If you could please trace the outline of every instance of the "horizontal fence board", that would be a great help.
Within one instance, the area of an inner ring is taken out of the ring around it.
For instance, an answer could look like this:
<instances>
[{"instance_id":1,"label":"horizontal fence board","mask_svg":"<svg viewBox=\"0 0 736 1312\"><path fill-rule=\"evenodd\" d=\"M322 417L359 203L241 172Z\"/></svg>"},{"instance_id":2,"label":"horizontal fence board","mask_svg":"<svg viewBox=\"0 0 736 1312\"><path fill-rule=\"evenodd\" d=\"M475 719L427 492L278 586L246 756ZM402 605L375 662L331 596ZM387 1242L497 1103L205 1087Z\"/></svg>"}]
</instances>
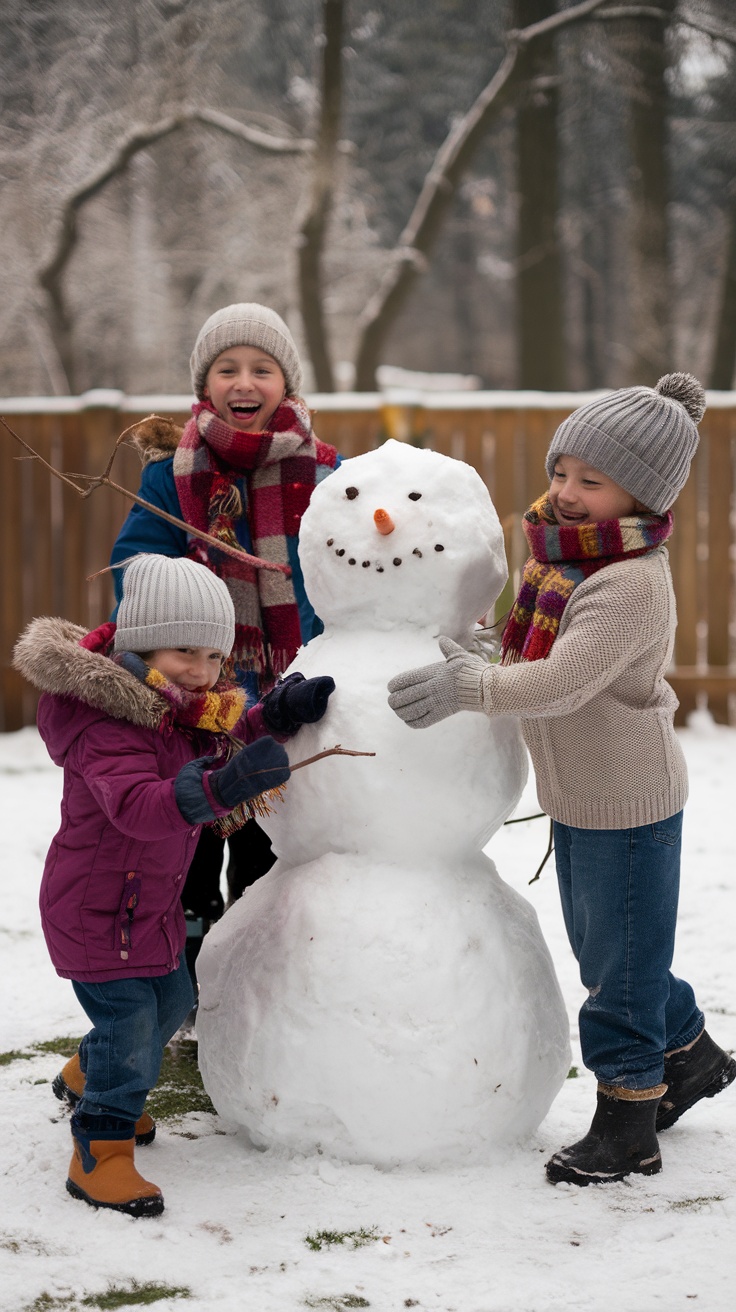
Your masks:
<instances>
[{"instance_id":1,"label":"horizontal fence board","mask_svg":"<svg viewBox=\"0 0 736 1312\"><path fill-rule=\"evenodd\" d=\"M4 493L4 514L0 521L0 545L4 561L0 605L0 729L10 732L34 721L36 696L9 664L17 635L33 616L53 612L91 629L108 617L113 605L113 584L109 572L88 583L87 577L106 567L113 542L132 503L119 493L100 487L85 500L51 476L41 464L29 459L6 431L0 429L0 476ZM524 510L547 486L544 461L549 442L558 425L585 396L534 393L412 394L402 395L312 396L315 432L347 458L372 450L389 437L429 447L472 464L488 486L504 530L510 575L509 582L487 622L500 624L512 601L527 552L521 523ZM709 408L701 425L702 440L689 481L675 508L676 528L670 546L679 622L671 681L681 703L678 721L697 706L706 704L719 722L734 722L736 695L734 569L736 565L734 494L736 483L736 393L709 393ZM185 397L127 397L117 392L92 392L81 398L20 398L0 404L12 428L55 468L68 473L101 474L120 434L154 411L184 426L190 414ZM137 493L141 467L137 452L126 440L117 450L112 471L113 481Z\"/></svg>"}]
</instances>

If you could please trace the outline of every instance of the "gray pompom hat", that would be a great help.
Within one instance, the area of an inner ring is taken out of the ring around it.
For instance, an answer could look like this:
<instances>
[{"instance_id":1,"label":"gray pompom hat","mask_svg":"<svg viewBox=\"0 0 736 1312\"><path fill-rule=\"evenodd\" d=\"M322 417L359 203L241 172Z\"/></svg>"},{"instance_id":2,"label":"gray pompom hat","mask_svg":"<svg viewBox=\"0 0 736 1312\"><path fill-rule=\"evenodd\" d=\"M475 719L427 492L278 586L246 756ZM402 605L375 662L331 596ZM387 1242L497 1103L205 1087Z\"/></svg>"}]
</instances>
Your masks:
<instances>
[{"instance_id":1,"label":"gray pompom hat","mask_svg":"<svg viewBox=\"0 0 736 1312\"><path fill-rule=\"evenodd\" d=\"M233 603L225 583L205 566L185 558L172 558L152 553L134 556L127 565L123 577L123 594L117 613L114 651L143 653L164 648L205 647L229 655L235 640L235 619Z\"/></svg>"},{"instance_id":2,"label":"gray pompom hat","mask_svg":"<svg viewBox=\"0 0 736 1312\"><path fill-rule=\"evenodd\" d=\"M299 395L303 385L302 367L294 340L284 320L271 308L255 303L239 303L222 308L211 315L200 329L190 360L192 387L197 397L203 401L206 376L211 365L222 352L234 346L250 346L262 349L276 360L284 375L287 395Z\"/></svg>"},{"instance_id":3,"label":"gray pompom hat","mask_svg":"<svg viewBox=\"0 0 736 1312\"><path fill-rule=\"evenodd\" d=\"M691 462L699 442L698 425L705 411L705 392L696 378L687 373L673 373L661 377L655 388L637 387L616 390L577 409L557 429L546 457L546 471L551 481L557 457L565 455L577 457L608 476L652 512L662 514L672 506L687 479Z\"/></svg>"}]
</instances>

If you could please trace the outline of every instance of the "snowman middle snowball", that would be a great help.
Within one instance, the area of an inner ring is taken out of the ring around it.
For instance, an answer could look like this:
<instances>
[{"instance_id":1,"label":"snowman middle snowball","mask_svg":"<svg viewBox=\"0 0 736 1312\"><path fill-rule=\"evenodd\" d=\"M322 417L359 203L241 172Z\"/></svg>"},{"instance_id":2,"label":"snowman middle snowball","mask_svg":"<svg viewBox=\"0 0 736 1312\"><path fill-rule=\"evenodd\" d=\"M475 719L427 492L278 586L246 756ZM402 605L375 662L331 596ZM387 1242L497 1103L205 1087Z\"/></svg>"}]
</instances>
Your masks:
<instances>
[{"instance_id":1,"label":"snowman middle snowball","mask_svg":"<svg viewBox=\"0 0 736 1312\"><path fill-rule=\"evenodd\" d=\"M481 849L514 808L526 781L526 758L517 721L462 712L416 735L387 706L386 683L399 670L437 660L439 633L469 646L476 619L491 607L508 577L501 529L484 483L472 468L451 458L391 441L375 451L345 462L316 489L301 524L300 557L308 594L326 629L296 656L293 669L334 676L337 685L323 721L302 728L287 747L294 762L335 744L377 753L372 759L330 758L293 775L283 805L265 822L278 862L211 930L200 953L199 1055L205 1086L222 1116L244 1127L254 1143L387 1166L405 1162L433 1165L481 1158L537 1128L570 1067L567 1018L551 961L532 907L501 880Z\"/></svg>"}]
</instances>

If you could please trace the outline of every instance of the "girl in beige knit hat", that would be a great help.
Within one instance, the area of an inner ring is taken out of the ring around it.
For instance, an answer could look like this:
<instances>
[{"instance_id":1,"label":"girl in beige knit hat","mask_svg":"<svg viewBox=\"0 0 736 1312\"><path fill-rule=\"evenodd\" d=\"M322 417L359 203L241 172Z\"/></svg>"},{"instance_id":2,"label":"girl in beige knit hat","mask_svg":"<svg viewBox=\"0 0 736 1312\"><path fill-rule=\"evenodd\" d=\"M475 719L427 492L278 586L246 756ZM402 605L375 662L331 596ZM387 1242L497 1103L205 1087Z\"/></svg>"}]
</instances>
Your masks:
<instances>
[{"instance_id":1,"label":"girl in beige knit hat","mask_svg":"<svg viewBox=\"0 0 736 1312\"><path fill-rule=\"evenodd\" d=\"M545 1167L550 1183L602 1183L662 1169L657 1135L702 1098L714 1096L736 1078L736 1063L709 1038L691 986L671 973L678 899L682 813L687 794L686 766L673 726L676 697L664 678L673 652L676 611L665 543L673 528L671 507L686 480L698 440L697 425L705 409L704 391L691 375L664 376L655 388L624 388L579 408L558 428L547 455L550 489L525 513L524 528L532 553L502 639L500 664L489 664L445 637L440 640L444 661L398 675L389 685L391 707L410 727L425 728L460 710L519 717L535 769L540 804L553 820L555 857L566 928L588 995L579 1015L583 1060L598 1078L597 1108L588 1134L554 1155Z\"/></svg>"}]
</instances>

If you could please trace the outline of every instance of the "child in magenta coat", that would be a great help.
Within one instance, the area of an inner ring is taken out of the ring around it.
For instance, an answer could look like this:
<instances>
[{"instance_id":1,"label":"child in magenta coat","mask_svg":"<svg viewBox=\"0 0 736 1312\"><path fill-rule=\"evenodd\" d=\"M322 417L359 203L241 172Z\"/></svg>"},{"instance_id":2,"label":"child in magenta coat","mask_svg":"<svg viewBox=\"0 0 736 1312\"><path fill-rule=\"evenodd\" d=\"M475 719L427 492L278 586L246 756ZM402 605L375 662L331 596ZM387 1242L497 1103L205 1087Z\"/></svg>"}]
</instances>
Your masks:
<instances>
[{"instance_id":1,"label":"child in magenta coat","mask_svg":"<svg viewBox=\"0 0 736 1312\"><path fill-rule=\"evenodd\" d=\"M144 554L127 565L118 619L89 634L61 619L35 619L16 644L15 666L42 691L37 724L53 760L65 769L60 825L47 857L40 893L42 924L52 962L61 976L69 979L93 1026L55 1082L54 1092L73 1103L72 1130L74 1150L66 1188L77 1199L142 1217L163 1211L162 1191L139 1175L134 1164L134 1143L151 1143L156 1129L143 1108L149 1091L157 1082L164 1047L193 1007L193 988L184 957L186 925L179 895L202 825L223 822L230 828L247 821L254 799L289 779L288 757L280 742L303 723L323 715L334 681L292 675L250 709L244 691L221 674L235 637L233 605L224 583L201 564Z\"/></svg>"}]
</instances>

